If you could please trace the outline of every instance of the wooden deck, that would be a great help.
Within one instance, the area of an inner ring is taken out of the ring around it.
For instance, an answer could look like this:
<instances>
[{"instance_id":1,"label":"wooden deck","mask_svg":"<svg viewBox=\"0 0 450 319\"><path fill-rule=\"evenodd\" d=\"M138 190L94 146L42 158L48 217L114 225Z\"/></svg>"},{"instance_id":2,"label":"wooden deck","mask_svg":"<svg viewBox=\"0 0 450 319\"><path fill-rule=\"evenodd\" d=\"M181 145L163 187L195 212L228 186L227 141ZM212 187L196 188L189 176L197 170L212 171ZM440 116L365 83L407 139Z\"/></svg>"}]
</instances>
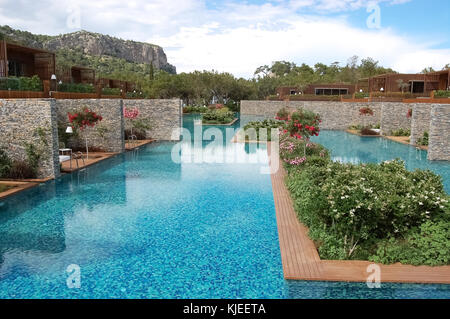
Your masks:
<instances>
[{"instance_id":1,"label":"wooden deck","mask_svg":"<svg viewBox=\"0 0 450 319\"><path fill-rule=\"evenodd\" d=\"M68 161L63 162L61 166L61 172L68 173L70 173L87 167L104 160L114 156L118 154L117 153L95 152L89 152L89 159L84 158L84 165L82 160L80 159L78 160L78 164L79 166L77 168L77 163L75 159ZM86 156L85 154L84 157Z\"/></svg>"},{"instance_id":2,"label":"wooden deck","mask_svg":"<svg viewBox=\"0 0 450 319\"><path fill-rule=\"evenodd\" d=\"M281 165L279 170L271 176L275 206L283 270L285 279L302 280L335 281L366 282L368 276L367 267L373 263L365 261L343 261L321 260L313 242L308 236L308 229L298 220L291 198L284 181L286 173ZM431 267L427 266L414 267L409 265L396 264L392 265L379 265L381 270L381 282L420 283L441 283L450 284L450 266ZM271 143L268 143L268 153L271 148Z\"/></svg>"}]
</instances>

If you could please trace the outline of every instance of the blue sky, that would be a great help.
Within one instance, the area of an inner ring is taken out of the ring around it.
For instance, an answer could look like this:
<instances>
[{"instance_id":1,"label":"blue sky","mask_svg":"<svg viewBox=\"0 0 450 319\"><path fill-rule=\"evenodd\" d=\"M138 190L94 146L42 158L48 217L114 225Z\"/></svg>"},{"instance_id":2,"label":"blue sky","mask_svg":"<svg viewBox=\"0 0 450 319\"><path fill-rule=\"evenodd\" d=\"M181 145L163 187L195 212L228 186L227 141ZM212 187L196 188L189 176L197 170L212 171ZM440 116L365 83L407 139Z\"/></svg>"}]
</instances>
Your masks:
<instances>
[{"instance_id":1,"label":"blue sky","mask_svg":"<svg viewBox=\"0 0 450 319\"><path fill-rule=\"evenodd\" d=\"M164 48L170 63L176 65L179 72L210 69L230 72L238 76L249 78L258 66L280 60L312 64L317 62L330 63L338 60L343 66L349 57L357 55L361 58L371 56L385 66L401 72L419 72L425 67L431 66L439 70L450 61L450 0L279 0L265 1L259 0L239 1L229 0L215 1L193 0L81 0L77 1L61 0L0 0L0 23L35 33L56 34L76 31L81 29L108 34L126 39L156 43ZM374 12L379 12L380 19L371 19L372 24L366 23ZM373 11L367 12L369 6Z\"/></svg>"}]
</instances>

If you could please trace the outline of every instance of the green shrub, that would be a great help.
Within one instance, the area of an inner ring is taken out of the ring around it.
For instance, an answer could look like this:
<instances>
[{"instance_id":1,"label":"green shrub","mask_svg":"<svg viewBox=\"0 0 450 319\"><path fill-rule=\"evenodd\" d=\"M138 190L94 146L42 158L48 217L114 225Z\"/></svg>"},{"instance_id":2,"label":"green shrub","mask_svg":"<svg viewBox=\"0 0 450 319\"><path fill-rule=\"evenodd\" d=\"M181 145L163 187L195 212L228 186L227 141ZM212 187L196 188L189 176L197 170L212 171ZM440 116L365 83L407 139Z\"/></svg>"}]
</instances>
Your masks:
<instances>
[{"instance_id":1,"label":"green shrub","mask_svg":"<svg viewBox=\"0 0 450 319\"><path fill-rule=\"evenodd\" d=\"M229 111L224 112L219 110L208 110L207 112L203 114L203 122L207 124L227 124L233 121L234 119L234 113Z\"/></svg>"},{"instance_id":2,"label":"green shrub","mask_svg":"<svg viewBox=\"0 0 450 319\"><path fill-rule=\"evenodd\" d=\"M376 251L376 242L390 238L401 239L413 228L420 226L424 223L449 214L447 205L448 197L443 188L441 178L430 171L417 170L413 172L407 171L403 162L396 160L379 164L367 164L355 165L329 162L324 166L305 165L302 169L289 169L287 184L300 220L310 228L310 237L319 244L319 252L323 258L353 259L371 255Z\"/></svg>"},{"instance_id":3,"label":"green shrub","mask_svg":"<svg viewBox=\"0 0 450 319\"><path fill-rule=\"evenodd\" d=\"M39 77L36 75L32 77L11 77L4 79L0 79L0 90L33 91L43 91L42 83Z\"/></svg>"},{"instance_id":4,"label":"green shrub","mask_svg":"<svg viewBox=\"0 0 450 319\"><path fill-rule=\"evenodd\" d=\"M18 91L20 88L20 82L18 78L12 77L8 77L10 78L1 78L0 81L0 90L9 90Z\"/></svg>"},{"instance_id":5,"label":"green shrub","mask_svg":"<svg viewBox=\"0 0 450 319\"><path fill-rule=\"evenodd\" d=\"M95 93L95 88L94 86L90 84L74 83L60 83L62 84L58 84L58 91L63 92L83 93Z\"/></svg>"},{"instance_id":6,"label":"green shrub","mask_svg":"<svg viewBox=\"0 0 450 319\"><path fill-rule=\"evenodd\" d=\"M11 161L9 157L6 153L1 147L0 149L0 177L6 177L8 174L10 170L11 166Z\"/></svg>"},{"instance_id":7,"label":"green shrub","mask_svg":"<svg viewBox=\"0 0 450 319\"><path fill-rule=\"evenodd\" d=\"M102 90L102 94L105 95L117 95L115 96L121 95L121 93L120 89L116 88L103 88Z\"/></svg>"},{"instance_id":8,"label":"green shrub","mask_svg":"<svg viewBox=\"0 0 450 319\"><path fill-rule=\"evenodd\" d=\"M426 131L425 131L422 137L418 139L417 143L418 145L427 146L429 145L429 133Z\"/></svg>"},{"instance_id":9,"label":"green shrub","mask_svg":"<svg viewBox=\"0 0 450 319\"><path fill-rule=\"evenodd\" d=\"M141 92L127 92L126 95L127 98L146 98L147 96Z\"/></svg>"},{"instance_id":10,"label":"green shrub","mask_svg":"<svg viewBox=\"0 0 450 319\"><path fill-rule=\"evenodd\" d=\"M204 106L187 106L183 108L183 113L205 113L209 110L208 107Z\"/></svg>"},{"instance_id":11,"label":"green shrub","mask_svg":"<svg viewBox=\"0 0 450 319\"><path fill-rule=\"evenodd\" d=\"M369 257L370 260L378 263L389 264L400 262L404 264L437 266L450 264L450 222L448 221L427 221L412 231L403 239L390 238L380 242L375 255Z\"/></svg>"},{"instance_id":12,"label":"green shrub","mask_svg":"<svg viewBox=\"0 0 450 319\"><path fill-rule=\"evenodd\" d=\"M239 102L233 101L234 100L229 100L225 105L230 111L235 112L240 112L240 106Z\"/></svg>"},{"instance_id":13,"label":"green shrub","mask_svg":"<svg viewBox=\"0 0 450 319\"><path fill-rule=\"evenodd\" d=\"M359 92L355 93L355 98L358 99L368 98L371 95L368 93L362 92Z\"/></svg>"},{"instance_id":14,"label":"green shrub","mask_svg":"<svg viewBox=\"0 0 450 319\"><path fill-rule=\"evenodd\" d=\"M267 129L267 140L271 142L271 129L276 129L282 127L286 124L282 121L275 120L269 119L265 119L267 120L260 121L256 121L250 122L244 126L244 130L253 129L255 129L258 141L260 138L260 129ZM248 139L248 135L246 138Z\"/></svg>"},{"instance_id":15,"label":"green shrub","mask_svg":"<svg viewBox=\"0 0 450 319\"><path fill-rule=\"evenodd\" d=\"M409 129L407 129L399 128L399 129L391 131L391 136L408 136L408 138L411 134L411 130Z\"/></svg>"},{"instance_id":16,"label":"green shrub","mask_svg":"<svg viewBox=\"0 0 450 319\"><path fill-rule=\"evenodd\" d=\"M442 90L438 90L440 91L435 91L435 95L434 93L435 98L450 98L450 91Z\"/></svg>"}]
</instances>

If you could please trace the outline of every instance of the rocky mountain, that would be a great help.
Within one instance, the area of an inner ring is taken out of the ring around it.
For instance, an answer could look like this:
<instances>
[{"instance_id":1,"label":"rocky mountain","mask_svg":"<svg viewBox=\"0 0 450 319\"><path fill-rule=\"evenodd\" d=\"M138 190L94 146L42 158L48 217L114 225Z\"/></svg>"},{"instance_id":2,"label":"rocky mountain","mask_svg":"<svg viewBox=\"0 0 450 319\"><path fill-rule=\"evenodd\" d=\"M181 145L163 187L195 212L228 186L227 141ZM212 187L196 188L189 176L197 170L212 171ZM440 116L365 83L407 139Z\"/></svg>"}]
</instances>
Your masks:
<instances>
[{"instance_id":1,"label":"rocky mountain","mask_svg":"<svg viewBox=\"0 0 450 319\"><path fill-rule=\"evenodd\" d=\"M85 31L80 31L56 36L38 35L18 30L13 29L8 26L0 26L0 33L6 38L25 45L57 52L61 51L68 52L72 52L90 57L99 57L123 59L125 61L137 64L148 64L152 63L155 69L165 70L170 73L176 73L176 68L167 62L167 57L162 47L152 44L121 39L107 35Z\"/></svg>"}]
</instances>

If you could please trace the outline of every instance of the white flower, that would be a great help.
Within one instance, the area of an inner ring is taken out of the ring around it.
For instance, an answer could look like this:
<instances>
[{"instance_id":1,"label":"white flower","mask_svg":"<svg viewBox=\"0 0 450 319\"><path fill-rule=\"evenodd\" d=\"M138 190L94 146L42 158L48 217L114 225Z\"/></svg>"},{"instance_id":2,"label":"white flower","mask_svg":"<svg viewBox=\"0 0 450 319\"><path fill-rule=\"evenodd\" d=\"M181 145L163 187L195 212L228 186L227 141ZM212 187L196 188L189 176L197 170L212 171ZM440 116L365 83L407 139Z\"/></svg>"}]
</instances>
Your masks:
<instances>
[{"instance_id":1,"label":"white flower","mask_svg":"<svg viewBox=\"0 0 450 319\"><path fill-rule=\"evenodd\" d=\"M420 203L418 204L422 206L424 204L422 202L418 202Z\"/></svg>"}]
</instances>

